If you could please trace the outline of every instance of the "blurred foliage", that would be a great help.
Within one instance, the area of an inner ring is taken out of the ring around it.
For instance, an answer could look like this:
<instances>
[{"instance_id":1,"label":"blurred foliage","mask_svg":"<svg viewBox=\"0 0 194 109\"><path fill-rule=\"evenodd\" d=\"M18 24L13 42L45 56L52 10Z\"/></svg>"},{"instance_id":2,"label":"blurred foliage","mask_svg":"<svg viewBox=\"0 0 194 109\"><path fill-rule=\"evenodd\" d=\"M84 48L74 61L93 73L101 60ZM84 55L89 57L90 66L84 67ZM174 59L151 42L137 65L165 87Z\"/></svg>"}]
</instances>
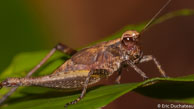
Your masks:
<instances>
[{"instance_id":1,"label":"blurred foliage","mask_svg":"<svg viewBox=\"0 0 194 109\"><path fill-rule=\"evenodd\" d=\"M190 103L194 104L193 100L194 98L193 94L194 88L193 89L194 79L194 75L189 75L191 76L176 78L155 78L147 80L142 82L116 85L106 86L99 86L89 89L86 95L82 101L75 105L71 105L67 108L80 108L89 109L98 108L106 105L117 98L126 93L133 90L144 95L161 99L168 100L176 102L181 102ZM69 92L64 92L64 91L38 87L20 87L10 98L1 108L34 108L38 109L47 108L62 108L66 103L71 101L78 97L80 93L79 91ZM41 59L45 56L48 51L41 51L39 52L29 52L20 54L15 56L12 62L9 67L8 66L0 76L1 81L2 80L8 77L16 77L25 76L25 74L37 64L39 63ZM53 55L46 64L37 71L36 75L42 75L51 73L67 59L70 57L59 52L58 52ZM178 16L182 16L193 15L194 10L178 10L180 11L173 12L165 15L159 18L155 23L159 23L168 19ZM121 33L127 29L134 29L140 31L144 27L145 23L137 25L131 25L127 26L119 32L105 40L110 40L113 38L120 37ZM4 88L0 90L0 94L5 94L8 90L8 88Z\"/></svg>"},{"instance_id":2,"label":"blurred foliage","mask_svg":"<svg viewBox=\"0 0 194 109\"><path fill-rule=\"evenodd\" d=\"M0 67L0 71L1 71L8 65L15 54L25 51L39 50L45 48L44 46L46 42L45 41L43 38L44 35L45 37L45 33L40 29L40 24L38 24L38 22L34 17L34 13L32 12L30 12L30 10L26 5L24 0L17 1L1 0L0 3L0 46L1 54L0 58L1 62Z\"/></svg>"}]
</instances>

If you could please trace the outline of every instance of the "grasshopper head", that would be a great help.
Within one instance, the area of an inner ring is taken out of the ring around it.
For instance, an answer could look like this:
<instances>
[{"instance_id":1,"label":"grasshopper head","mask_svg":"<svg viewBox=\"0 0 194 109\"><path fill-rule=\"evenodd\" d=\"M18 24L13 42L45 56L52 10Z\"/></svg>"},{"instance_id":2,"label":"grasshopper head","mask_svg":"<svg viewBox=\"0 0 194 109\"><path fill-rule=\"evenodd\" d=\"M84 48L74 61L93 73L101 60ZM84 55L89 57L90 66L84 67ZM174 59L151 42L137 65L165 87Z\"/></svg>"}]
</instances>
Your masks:
<instances>
[{"instance_id":1,"label":"grasshopper head","mask_svg":"<svg viewBox=\"0 0 194 109\"><path fill-rule=\"evenodd\" d=\"M129 60L129 58L136 63L135 61L138 61L141 57L142 53L138 44L140 34L139 36L139 33L136 31L131 30L124 32L121 38L121 43L123 48L125 49L126 53L124 57L127 57L124 59Z\"/></svg>"},{"instance_id":2,"label":"grasshopper head","mask_svg":"<svg viewBox=\"0 0 194 109\"><path fill-rule=\"evenodd\" d=\"M124 32L121 38L122 43L125 48L127 49L131 49L132 46L138 42L139 37L139 33L136 31L129 30L129 31Z\"/></svg>"}]
</instances>

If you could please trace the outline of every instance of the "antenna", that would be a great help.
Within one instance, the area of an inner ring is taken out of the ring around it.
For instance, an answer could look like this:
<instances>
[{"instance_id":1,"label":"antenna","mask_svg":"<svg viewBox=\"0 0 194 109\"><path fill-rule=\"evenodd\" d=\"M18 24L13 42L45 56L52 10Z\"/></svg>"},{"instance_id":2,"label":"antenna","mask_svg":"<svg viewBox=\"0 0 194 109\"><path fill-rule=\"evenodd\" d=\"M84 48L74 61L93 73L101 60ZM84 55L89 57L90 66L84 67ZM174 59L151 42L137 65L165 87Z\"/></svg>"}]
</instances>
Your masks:
<instances>
[{"instance_id":1,"label":"antenna","mask_svg":"<svg viewBox=\"0 0 194 109\"><path fill-rule=\"evenodd\" d=\"M141 34L146 30L149 28L149 27L154 21L158 16L167 6L172 0L168 0L163 6L161 9L160 7L160 9L151 19L145 26L141 32Z\"/></svg>"}]
</instances>

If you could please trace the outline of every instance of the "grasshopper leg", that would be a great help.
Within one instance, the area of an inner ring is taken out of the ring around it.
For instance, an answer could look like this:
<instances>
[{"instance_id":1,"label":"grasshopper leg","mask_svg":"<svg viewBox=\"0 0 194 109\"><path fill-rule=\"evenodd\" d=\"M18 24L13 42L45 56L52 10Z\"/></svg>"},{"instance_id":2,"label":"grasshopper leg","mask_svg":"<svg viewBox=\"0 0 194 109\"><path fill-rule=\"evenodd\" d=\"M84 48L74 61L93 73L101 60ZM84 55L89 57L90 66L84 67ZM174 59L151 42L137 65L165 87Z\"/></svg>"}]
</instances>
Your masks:
<instances>
[{"instance_id":1,"label":"grasshopper leg","mask_svg":"<svg viewBox=\"0 0 194 109\"><path fill-rule=\"evenodd\" d=\"M34 67L31 71L27 73L26 77L29 77L35 72L49 59L56 51L56 50L60 51L69 55L72 55L76 53L76 50L73 49L68 47L69 46L64 45L60 43L58 44L44 57L39 64ZM0 99L0 104L1 104L13 93L14 93L19 86L15 86L17 87L14 87ZM4 85L0 84L0 88L4 87L2 86Z\"/></svg>"},{"instance_id":2,"label":"grasshopper leg","mask_svg":"<svg viewBox=\"0 0 194 109\"><path fill-rule=\"evenodd\" d=\"M145 55L147 56L143 56L143 57L140 61L140 63L147 62L153 60L159 71L163 77L167 77L164 70L161 68L161 64L156 60L156 58L151 55Z\"/></svg>"},{"instance_id":3,"label":"grasshopper leg","mask_svg":"<svg viewBox=\"0 0 194 109\"><path fill-rule=\"evenodd\" d=\"M81 100L84 96L86 92L88 86L89 80L91 76L94 72L93 70L91 71L90 71L85 81L82 91L81 95L76 99L75 100L70 102L66 104L65 105L66 108L68 105L75 104Z\"/></svg>"},{"instance_id":4,"label":"grasshopper leg","mask_svg":"<svg viewBox=\"0 0 194 109\"><path fill-rule=\"evenodd\" d=\"M61 43L58 43L54 48L57 50L62 52L66 54L72 56L70 55L74 55L77 51L77 50L71 48Z\"/></svg>"},{"instance_id":5,"label":"grasshopper leg","mask_svg":"<svg viewBox=\"0 0 194 109\"><path fill-rule=\"evenodd\" d=\"M122 66L118 71L118 75L115 81L117 83L115 84L120 84L121 76L122 70Z\"/></svg>"},{"instance_id":6,"label":"grasshopper leg","mask_svg":"<svg viewBox=\"0 0 194 109\"><path fill-rule=\"evenodd\" d=\"M148 79L148 78L144 72L133 63L129 61L128 64L138 73L144 78L142 79Z\"/></svg>"}]
</instances>

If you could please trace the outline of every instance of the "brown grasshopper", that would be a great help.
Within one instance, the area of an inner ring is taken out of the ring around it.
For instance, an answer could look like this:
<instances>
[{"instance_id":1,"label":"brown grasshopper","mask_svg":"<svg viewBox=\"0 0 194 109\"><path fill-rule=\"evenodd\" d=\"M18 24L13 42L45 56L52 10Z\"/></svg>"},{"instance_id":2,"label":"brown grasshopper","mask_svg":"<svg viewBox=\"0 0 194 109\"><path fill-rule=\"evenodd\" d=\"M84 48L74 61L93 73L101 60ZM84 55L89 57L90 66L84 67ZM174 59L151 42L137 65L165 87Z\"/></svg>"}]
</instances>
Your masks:
<instances>
[{"instance_id":1,"label":"brown grasshopper","mask_svg":"<svg viewBox=\"0 0 194 109\"><path fill-rule=\"evenodd\" d=\"M122 68L127 65L130 66L145 79L148 78L142 70L136 66L136 64L146 62L153 60L162 76L166 77L164 70L162 70L161 66L157 60L151 55L147 55L143 56L143 52L141 50L138 42L141 34L134 30L130 30L123 33L121 37L110 41L104 42L98 44L81 50L77 52L77 51L62 44L59 44L53 48L43 60L28 73L26 77L22 78L9 78L5 80L0 83L0 88L5 87L3 86L10 87L14 87L5 95L0 99L0 103L2 103L20 86L37 86L53 88L70 89L74 89L83 88L81 95L75 100L65 105L66 106L70 104L75 104L83 98L86 92L88 86L98 82L104 78L111 76L114 72L118 72L118 76L116 80L118 84L120 83L121 75ZM50 57L54 54L56 50L58 50L64 53L73 56L63 64L51 74L39 77L30 77L33 73L39 69L48 59ZM168 1L148 23L144 28L143 31L148 27L165 7L169 4L171 0Z\"/></svg>"}]
</instances>

